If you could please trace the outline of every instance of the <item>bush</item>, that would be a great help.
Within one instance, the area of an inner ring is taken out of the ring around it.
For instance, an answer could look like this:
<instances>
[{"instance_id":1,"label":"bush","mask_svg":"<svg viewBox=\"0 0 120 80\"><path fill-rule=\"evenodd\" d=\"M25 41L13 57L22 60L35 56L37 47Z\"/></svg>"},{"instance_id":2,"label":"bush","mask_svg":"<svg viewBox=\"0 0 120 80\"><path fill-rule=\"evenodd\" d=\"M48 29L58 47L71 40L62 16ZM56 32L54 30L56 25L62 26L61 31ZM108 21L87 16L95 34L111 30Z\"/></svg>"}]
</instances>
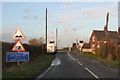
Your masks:
<instances>
[{"instance_id":1,"label":"bush","mask_svg":"<svg viewBox=\"0 0 120 80\"><path fill-rule=\"evenodd\" d=\"M113 45L112 43L108 42L109 43L104 44L106 43L100 43L100 48L97 48L96 46L96 53L98 57L103 58L107 58L109 60L118 61L116 60L120 61L119 57L120 53L120 46L118 45Z\"/></svg>"}]
</instances>

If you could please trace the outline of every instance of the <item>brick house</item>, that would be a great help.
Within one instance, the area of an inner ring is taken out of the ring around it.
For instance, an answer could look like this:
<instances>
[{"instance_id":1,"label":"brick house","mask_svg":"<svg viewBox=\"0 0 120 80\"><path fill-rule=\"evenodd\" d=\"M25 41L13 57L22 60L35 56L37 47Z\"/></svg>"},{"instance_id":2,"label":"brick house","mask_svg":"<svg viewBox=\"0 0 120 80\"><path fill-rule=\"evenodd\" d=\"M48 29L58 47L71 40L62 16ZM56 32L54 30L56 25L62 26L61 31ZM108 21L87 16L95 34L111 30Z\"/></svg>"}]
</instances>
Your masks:
<instances>
[{"instance_id":1,"label":"brick house","mask_svg":"<svg viewBox=\"0 0 120 80\"><path fill-rule=\"evenodd\" d=\"M90 47L89 43L84 43L84 46L83 44L82 49L90 49Z\"/></svg>"},{"instance_id":2,"label":"brick house","mask_svg":"<svg viewBox=\"0 0 120 80\"><path fill-rule=\"evenodd\" d=\"M109 13L107 13L106 22L106 26L105 24L104 30L93 30L92 34L91 35L89 40L90 46L90 47L93 51L94 54L96 54L95 51L95 49L100 47L100 43L107 43L108 42L114 45L119 45L120 43L120 27L118 28L118 32L116 31L108 31L108 22L109 18L108 20L109 16Z\"/></svg>"},{"instance_id":3,"label":"brick house","mask_svg":"<svg viewBox=\"0 0 120 80\"><path fill-rule=\"evenodd\" d=\"M88 43L84 43L82 47L82 48L81 52L86 53L92 53L92 49L90 49L90 44Z\"/></svg>"}]
</instances>

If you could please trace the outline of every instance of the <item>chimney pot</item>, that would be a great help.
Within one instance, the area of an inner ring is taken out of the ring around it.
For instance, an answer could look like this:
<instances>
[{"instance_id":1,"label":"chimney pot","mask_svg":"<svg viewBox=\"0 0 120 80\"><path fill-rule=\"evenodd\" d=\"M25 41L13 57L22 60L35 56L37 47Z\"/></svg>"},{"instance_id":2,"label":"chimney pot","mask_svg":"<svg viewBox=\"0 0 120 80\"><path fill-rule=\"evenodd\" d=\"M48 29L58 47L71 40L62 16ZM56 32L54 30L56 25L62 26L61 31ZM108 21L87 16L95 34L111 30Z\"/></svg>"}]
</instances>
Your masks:
<instances>
[{"instance_id":1,"label":"chimney pot","mask_svg":"<svg viewBox=\"0 0 120 80\"><path fill-rule=\"evenodd\" d=\"M118 34L120 38L120 27L118 27Z\"/></svg>"}]
</instances>

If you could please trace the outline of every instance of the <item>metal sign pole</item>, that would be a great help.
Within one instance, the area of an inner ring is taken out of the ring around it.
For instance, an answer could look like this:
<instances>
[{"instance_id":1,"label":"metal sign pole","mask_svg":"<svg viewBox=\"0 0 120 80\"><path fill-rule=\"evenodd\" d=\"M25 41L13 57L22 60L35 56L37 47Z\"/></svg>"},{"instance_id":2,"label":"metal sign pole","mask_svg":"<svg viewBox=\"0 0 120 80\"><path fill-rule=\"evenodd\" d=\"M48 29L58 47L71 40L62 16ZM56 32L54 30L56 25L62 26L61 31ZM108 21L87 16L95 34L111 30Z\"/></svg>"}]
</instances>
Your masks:
<instances>
[{"instance_id":1,"label":"metal sign pole","mask_svg":"<svg viewBox=\"0 0 120 80\"><path fill-rule=\"evenodd\" d=\"M20 64L18 60L17 65L19 69L20 67L19 66ZM18 50L18 52L19 52L19 51Z\"/></svg>"},{"instance_id":2,"label":"metal sign pole","mask_svg":"<svg viewBox=\"0 0 120 80\"><path fill-rule=\"evenodd\" d=\"M19 60L17 63L18 69L19 67Z\"/></svg>"}]
</instances>

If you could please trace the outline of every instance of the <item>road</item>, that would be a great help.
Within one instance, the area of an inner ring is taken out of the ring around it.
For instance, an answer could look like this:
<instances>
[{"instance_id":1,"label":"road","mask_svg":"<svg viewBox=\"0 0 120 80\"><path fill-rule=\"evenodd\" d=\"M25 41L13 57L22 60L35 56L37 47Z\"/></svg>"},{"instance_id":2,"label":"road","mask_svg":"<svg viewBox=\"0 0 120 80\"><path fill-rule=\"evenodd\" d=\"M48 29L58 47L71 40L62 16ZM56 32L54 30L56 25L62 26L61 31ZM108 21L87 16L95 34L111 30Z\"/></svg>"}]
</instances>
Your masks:
<instances>
[{"instance_id":1,"label":"road","mask_svg":"<svg viewBox=\"0 0 120 80\"><path fill-rule=\"evenodd\" d=\"M92 60L87 57L85 57L81 55L77 52L59 51L58 53L57 51L56 58L57 59L54 59L51 65L44 73L37 77L39 78L36 80L39 80L41 78L94 78L98 79L103 78L118 78L118 69L114 68L110 68L106 66L105 66L99 62Z\"/></svg>"}]
</instances>

